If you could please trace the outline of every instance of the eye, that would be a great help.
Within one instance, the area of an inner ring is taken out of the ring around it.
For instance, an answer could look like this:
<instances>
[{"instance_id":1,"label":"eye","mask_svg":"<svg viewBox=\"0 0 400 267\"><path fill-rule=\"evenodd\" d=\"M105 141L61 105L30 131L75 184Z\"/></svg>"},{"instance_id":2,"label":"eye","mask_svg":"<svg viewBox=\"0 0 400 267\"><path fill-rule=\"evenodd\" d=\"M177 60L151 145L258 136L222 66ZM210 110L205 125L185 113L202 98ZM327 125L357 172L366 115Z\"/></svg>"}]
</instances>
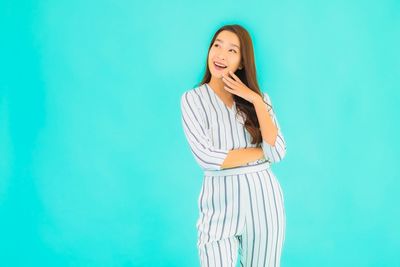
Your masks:
<instances>
[{"instance_id":1,"label":"eye","mask_svg":"<svg viewBox=\"0 0 400 267\"><path fill-rule=\"evenodd\" d=\"M236 50L232 49L229 51L235 51L233 52L237 53Z\"/></svg>"}]
</instances>

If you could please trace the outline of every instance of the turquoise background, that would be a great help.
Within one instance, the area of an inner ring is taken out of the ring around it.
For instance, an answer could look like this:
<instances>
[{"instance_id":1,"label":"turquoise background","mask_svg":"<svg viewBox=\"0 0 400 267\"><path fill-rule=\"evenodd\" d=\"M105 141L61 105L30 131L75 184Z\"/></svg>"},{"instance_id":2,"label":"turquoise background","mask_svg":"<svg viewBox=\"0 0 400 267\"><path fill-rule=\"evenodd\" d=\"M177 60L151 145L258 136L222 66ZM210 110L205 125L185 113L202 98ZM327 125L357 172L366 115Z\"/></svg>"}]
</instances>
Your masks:
<instances>
[{"instance_id":1,"label":"turquoise background","mask_svg":"<svg viewBox=\"0 0 400 267\"><path fill-rule=\"evenodd\" d=\"M197 199L200 192L202 173L191 154L181 128L179 100L182 93L194 87L200 80L204 71L208 46L214 32L223 24L238 23L247 28L253 38L259 82L262 90L269 93L287 142L287 158L272 167L284 191L287 227L281 266L400 266L400 214L399 209L400 173L399 169L400 35L400 1L251 1L236 3L229 1L32 1L7 1L0 1L0 67L0 266L198 266L196 242Z\"/></svg>"}]
</instances>

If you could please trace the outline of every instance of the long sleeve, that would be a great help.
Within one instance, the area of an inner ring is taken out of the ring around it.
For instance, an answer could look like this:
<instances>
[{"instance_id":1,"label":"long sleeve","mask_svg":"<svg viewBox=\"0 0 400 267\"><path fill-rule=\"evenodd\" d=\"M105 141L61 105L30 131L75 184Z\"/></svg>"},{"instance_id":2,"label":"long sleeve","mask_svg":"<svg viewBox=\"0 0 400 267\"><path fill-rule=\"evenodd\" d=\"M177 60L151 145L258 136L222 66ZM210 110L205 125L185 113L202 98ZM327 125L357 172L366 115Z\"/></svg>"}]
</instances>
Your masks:
<instances>
[{"instance_id":1,"label":"long sleeve","mask_svg":"<svg viewBox=\"0 0 400 267\"><path fill-rule=\"evenodd\" d=\"M181 97L181 119L185 135L190 147L191 151L200 167L204 170L221 170L221 166L227 155L230 150L219 149L214 147L208 135L203 118L201 116L198 101L200 101L197 95L190 94L190 91L185 91Z\"/></svg>"},{"instance_id":2,"label":"long sleeve","mask_svg":"<svg viewBox=\"0 0 400 267\"><path fill-rule=\"evenodd\" d=\"M278 134L274 145L271 145L264 140L262 142L262 147L265 157L271 162L278 162L282 160L286 154L286 143L281 131L281 129L277 119L274 111L273 108L270 97L265 93L263 93L263 99L267 106L270 115L273 121L273 122L278 129Z\"/></svg>"}]
</instances>

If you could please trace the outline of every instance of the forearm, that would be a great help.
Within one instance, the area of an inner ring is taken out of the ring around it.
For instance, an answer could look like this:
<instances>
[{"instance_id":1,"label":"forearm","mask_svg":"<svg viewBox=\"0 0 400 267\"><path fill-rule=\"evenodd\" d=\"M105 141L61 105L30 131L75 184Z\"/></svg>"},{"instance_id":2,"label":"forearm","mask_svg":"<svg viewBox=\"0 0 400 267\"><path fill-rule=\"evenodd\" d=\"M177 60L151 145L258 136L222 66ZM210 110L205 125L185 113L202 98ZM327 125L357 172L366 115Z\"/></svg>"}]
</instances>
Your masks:
<instances>
[{"instance_id":1,"label":"forearm","mask_svg":"<svg viewBox=\"0 0 400 267\"><path fill-rule=\"evenodd\" d=\"M276 140L278 134L278 130L276 126L275 126L264 102L261 96L258 98L253 102L257 116L260 126L260 130L262 135L262 139L264 140L271 145L275 144L275 140Z\"/></svg>"},{"instance_id":2,"label":"forearm","mask_svg":"<svg viewBox=\"0 0 400 267\"><path fill-rule=\"evenodd\" d=\"M240 166L249 162L255 161L259 159L264 158L264 154L262 148L243 148L245 149L240 149L230 150L226 158L221 166L221 168L230 168Z\"/></svg>"}]
</instances>

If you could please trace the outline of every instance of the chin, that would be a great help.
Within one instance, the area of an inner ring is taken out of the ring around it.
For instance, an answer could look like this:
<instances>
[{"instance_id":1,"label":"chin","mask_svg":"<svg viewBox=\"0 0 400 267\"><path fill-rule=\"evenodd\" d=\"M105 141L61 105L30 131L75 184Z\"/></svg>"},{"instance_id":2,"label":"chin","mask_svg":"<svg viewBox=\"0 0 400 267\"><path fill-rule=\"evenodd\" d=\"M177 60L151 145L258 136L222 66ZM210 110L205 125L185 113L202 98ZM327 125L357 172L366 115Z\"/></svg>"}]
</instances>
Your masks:
<instances>
[{"instance_id":1,"label":"chin","mask_svg":"<svg viewBox=\"0 0 400 267\"><path fill-rule=\"evenodd\" d=\"M219 73L211 73L212 76L216 78L222 79L222 73L218 72Z\"/></svg>"},{"instance_id":2,"label":"chin","mask_svg":"<svg viewBox=\"0 0 400 267\"><path fill-rule=\"evenodd\" d=\"M222 78L222 74L227 74L228 72L228 70L224 70L223 72L219 71L217 71L211 72L210 70L211 75L215 77Z\"/></svg>"}]
</instances>

